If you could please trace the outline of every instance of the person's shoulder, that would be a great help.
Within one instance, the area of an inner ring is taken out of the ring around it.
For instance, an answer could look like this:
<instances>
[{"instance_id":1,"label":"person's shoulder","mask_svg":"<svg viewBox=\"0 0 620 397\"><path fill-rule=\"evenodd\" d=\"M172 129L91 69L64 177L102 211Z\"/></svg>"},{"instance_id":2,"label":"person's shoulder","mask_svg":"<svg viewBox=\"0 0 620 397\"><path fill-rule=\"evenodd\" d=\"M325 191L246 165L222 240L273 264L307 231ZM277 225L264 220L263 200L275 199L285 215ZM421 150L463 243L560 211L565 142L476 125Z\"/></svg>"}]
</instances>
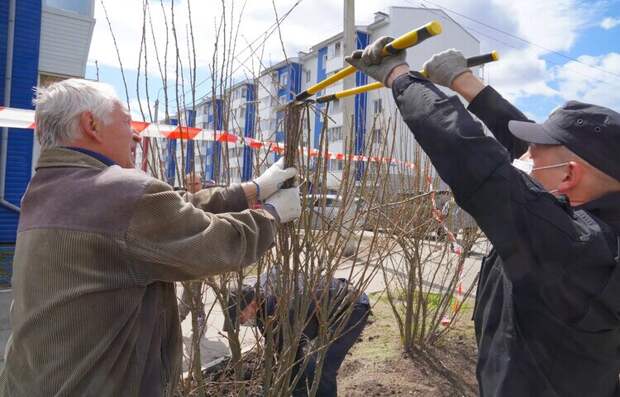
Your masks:
<instances>
[{"instance_id":1,"label":"person's shoulder","mask_svg":"<svg viewBox=\"0 0 620 397\"><path fill-rule=\"evenodd\" d=\"M172 191L172 187L164 182L149 175L143 171L136 169L123 168L119 166L110 166L98 176L98 183L119 188L127 189L129 191L144 191L147 189L152 189L154 185L158 189Z\"/></svg>"}]
</instances>

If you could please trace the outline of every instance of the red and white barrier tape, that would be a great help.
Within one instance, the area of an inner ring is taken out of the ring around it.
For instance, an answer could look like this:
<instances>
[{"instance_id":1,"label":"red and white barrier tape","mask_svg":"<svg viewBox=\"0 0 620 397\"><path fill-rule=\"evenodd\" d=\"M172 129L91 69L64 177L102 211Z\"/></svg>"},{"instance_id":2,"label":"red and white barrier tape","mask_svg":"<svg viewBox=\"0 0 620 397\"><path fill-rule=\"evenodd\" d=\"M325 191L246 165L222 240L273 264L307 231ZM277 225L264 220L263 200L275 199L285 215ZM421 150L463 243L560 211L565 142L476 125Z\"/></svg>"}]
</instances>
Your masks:
<instances>
[{"instance_id":1,"label":"red and white barrier tape","mask_svg":"<svg viewBox=\"0 0 620 397\"><path fill-rule=\"evenodd\" d=\"M141 121L132 121L132 126L142 137L192 140L201 141L214 141L243 144L257 150L262 148L280 154L284 153L284 145L278 142L262 141L252 138L240 136L224 131L217 131L191 127L153 123ZM31 129L35 128L34 110L0 107L0 127ZM393 158L379 157L327 152L325 159L344 160L348 158L352 161L372 162L397 165L410 169L415 169L415 163L403 161ZM299 147L300 153L311 157L323 157L323 153L316 149L307 147Z\"/></svg>"}]
</instances>

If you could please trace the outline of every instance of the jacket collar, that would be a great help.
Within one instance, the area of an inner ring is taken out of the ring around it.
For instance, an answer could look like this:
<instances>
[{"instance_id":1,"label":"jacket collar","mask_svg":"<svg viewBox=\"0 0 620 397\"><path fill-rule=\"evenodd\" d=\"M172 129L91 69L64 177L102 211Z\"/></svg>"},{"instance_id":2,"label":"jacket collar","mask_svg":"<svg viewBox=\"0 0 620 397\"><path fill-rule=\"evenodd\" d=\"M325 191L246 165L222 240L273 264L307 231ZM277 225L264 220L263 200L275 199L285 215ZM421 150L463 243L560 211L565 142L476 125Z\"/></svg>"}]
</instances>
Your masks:
<instances>
[{"instance_id":1,"label":"jacket collar","mask_svg":"<svg viewBox=\"0 0 620 397\"><path fill-rule=\"evenodd\" d=\"M616 231L620 232L620 192L612 192L614 193L609 193L597 199L588 202L575 208L585 210L591 213L600 219L611 225Z\"/></svg>"},{"instance_id":2,"label":"jacket collar","mask_svg":"<svg viewBox=\"0 0 620 397\"><path fill-rule=\"evenodd\" d=\"M116 163L112 160L106 156L100 153L90 150L84 148L76 147L66 147L66 148L80 152L84 153L99 160L108 166L116 165Z\"/></svg>"},{"instance_id":3,"label":"jacket collar","mask_svg":"<svg viewBox=\"0 0 620 397\"><path fill-rule=\"evenodd\" d=\"M42 150L35 169L58 167L73 167L98 169L102 170L108 167L108 166L98 159L83 152L61 147L55 147L53 148Z\"/></svg>"}]
</instances>

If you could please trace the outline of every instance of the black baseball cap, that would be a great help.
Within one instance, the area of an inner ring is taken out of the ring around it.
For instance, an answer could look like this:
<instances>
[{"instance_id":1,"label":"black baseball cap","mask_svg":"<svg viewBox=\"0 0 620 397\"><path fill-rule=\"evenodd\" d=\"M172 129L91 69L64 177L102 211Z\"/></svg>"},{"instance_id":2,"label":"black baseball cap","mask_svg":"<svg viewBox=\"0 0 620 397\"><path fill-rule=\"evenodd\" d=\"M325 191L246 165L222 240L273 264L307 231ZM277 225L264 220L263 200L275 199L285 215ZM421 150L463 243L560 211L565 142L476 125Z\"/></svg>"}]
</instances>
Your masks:
<instances>
[{"instance_id":1,"label":"black baseball cap","mask_svg":"<svg viewBox=\"0 0 620 397\"><path fill-rule=\"evenodd\" d=\"M247 285L243 285L240 291L230 291L227 302L227 308L231 322L236 325L237 320L238 322L237 306L237 302L239 305L239 309L243 310L255 299L256 293L255 287ZM223 330L227 332L231 330L225 322Z\"/></svg>"},{"instance_id":2,"label":"black baseball cap","mask_svg":"<svg viewBox=\"0 0 620 397\"><path fill-rule=\"evenodd\" d=\"M569 101L564 105L552 112L544 123L540 124L524 121L510 121L508 127L511 133L516 137L528 143L556 145L563 145L590 164L606 174L620 181L620 114L608 108L576 101Z\"/></svg>"}]
</instances>

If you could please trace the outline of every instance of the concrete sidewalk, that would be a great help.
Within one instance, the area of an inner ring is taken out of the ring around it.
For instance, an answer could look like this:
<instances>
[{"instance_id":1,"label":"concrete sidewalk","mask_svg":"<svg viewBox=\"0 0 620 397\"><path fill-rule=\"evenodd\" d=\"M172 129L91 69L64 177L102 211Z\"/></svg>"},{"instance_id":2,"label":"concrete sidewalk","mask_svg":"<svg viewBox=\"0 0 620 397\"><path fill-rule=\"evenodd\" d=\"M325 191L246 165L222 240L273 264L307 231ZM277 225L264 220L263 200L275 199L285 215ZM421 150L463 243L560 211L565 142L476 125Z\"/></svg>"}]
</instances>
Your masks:
<instances>
[{"instance_id":1,"label":"concrete sidewalk","mask_svg":"<svg viewBox=\"0 0 620 397\"><path fill-rule=\"evenodd\" d=\"M6 289L4 290L0 290L0 370L5 366L4 358L5 348L9 338L10 334L9 311L12 300L12 289Z\"/></svg>"}]
</instances>

